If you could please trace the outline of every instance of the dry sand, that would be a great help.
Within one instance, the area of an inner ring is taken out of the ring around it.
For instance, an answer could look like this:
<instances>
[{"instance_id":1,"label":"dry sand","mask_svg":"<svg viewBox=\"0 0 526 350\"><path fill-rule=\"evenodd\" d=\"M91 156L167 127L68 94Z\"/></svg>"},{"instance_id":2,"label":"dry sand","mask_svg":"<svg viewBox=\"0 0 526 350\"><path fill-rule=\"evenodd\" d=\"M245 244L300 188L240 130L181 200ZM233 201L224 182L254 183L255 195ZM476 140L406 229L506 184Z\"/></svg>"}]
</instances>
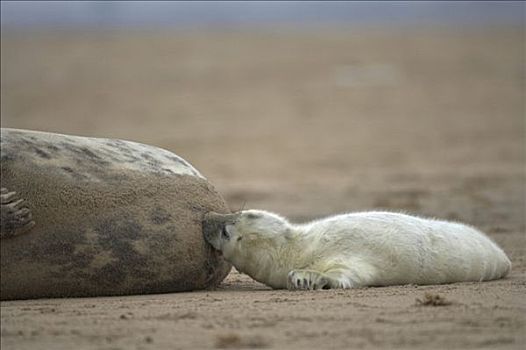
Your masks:
<instances>
[{"instance_id":1,"label":"dry sand","mask_svg":"<svg viewBox=\"0 0 526 350\"><path fill-rule=\"evenodd\" d=\"M234 210L241 207L270 209L300 221L340 212L373 209L401 210L466 222L486 231L510 256L514 265L510 277L500 281L432 286L403 286L340 291L301 292L273 291L234 271L217 290L174 294L105 298L32 300L1 302L1 349L109 349L272 348L276 349L333 348L451 348L522 349L526 342L525 136L524 121L524 28L462 29L329 29L292 30L281 28L273 30L160 32L24 33L2 33L2 126L129 139L164 147L186 158L215 184ZM425 303L439 295L438 303Z\"/></svg>"}]
</instances>

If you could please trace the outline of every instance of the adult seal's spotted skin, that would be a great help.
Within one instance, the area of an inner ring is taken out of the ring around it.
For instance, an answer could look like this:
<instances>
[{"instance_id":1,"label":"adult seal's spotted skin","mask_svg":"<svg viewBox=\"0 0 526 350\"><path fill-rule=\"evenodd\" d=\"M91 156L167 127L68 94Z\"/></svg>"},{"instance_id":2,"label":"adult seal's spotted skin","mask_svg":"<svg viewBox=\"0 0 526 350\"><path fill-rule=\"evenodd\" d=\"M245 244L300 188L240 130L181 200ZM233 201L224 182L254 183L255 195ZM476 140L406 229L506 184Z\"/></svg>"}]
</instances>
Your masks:
<instances>
[{"instance_id":1,"label":"adult seal's spotted skin","mask_svg":"<svg viewBox=\"0 0 526 350\"><path fill-rule=\"evenodd\" d=\"M205 239L240 271L273 288L312 289L349 288L406 284L436 284L469 281L483 281L501 278L507 275L511 267L510 261L504 252L484 234L467 225L388 212L367 212L338 215L303 225L293 225L281 216L261 210L247 210L231 214L207 213L203 225Z\"/></svg>"},{"instance_id":2,"label":"adult seal's spotted skin","mask_svg":"<svg viewBox=\"0 0 526 350\"><path fill-rule=\"evenodd\" d=\"M129 141L80 137L24 130L1 129L1 194L0 261L1 265L0 294L1 300L51 297L119 295L184 291L206 288L217 284L229 273L230 265L205 242L202 236L201 222L205 213L211 211L229 213L226 203L201 174L183 159L166 150Z\"/></svg>"}]
</instances>

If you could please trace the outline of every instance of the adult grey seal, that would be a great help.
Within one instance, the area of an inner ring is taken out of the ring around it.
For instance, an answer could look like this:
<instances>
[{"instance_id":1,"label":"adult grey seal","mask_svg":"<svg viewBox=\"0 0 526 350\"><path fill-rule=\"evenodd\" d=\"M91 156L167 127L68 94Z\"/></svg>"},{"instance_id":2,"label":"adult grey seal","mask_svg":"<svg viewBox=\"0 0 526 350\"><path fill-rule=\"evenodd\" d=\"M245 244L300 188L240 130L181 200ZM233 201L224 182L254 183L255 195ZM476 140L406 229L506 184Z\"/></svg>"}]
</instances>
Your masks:
<instances>
[{"instance_id":1,"label":"adult grey seal","mask_svg":"<svg viewBox=\"0 0 526 350\"><path fill-rule=\"evenodd\" d=\"M81 137L33 131L3 128L1 132L1 200L0 255L1 265L0 294L1 300L54 297L119 295L186 291L205 288L218 284L228 273L231 266L203 241L201 222L205 213L211 211L229 213L226 203L205 178L187 162L171 152L151 146L123 140Z\"/></svg>"}]
</instances>

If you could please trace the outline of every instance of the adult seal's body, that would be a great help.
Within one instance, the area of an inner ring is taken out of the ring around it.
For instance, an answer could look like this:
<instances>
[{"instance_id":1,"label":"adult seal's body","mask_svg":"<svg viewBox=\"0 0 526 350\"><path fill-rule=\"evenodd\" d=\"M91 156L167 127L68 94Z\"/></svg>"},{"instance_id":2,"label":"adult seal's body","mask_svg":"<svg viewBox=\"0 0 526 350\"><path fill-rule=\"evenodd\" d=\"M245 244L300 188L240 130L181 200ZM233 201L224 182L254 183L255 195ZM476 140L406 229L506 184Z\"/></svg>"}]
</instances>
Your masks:
<instances>
[{"instance_id":1,"label":"adult seal's body","mask_svg":"<svg viewBox=\"0 0 526 350\"><path fill-rule=\"evenodd\" d=\"M181 291L206 288L220 282L230 270L230 266L203 241L201 223L204 213L211 210L228 213L225 202L200 173L180 157L163 149L128 141L79 137L23 130L1 129L1 244L0 253L1 267L0 294L1 300L48 297L119 295Z\"/></svg>"},{"instance_id":2,"label":"adult seal's body","mask_svg":"<svg viewBox=\"0 0 526 350\"><path fill-rule=\"evenodd\" d=\"M405 284L436 284L469 281L481 281L502 278L510 271L511 263L505 253L486 236L474 228L461 224L387 212L368 212L339 215L302 225L294 225L276 214L258 210L247 210L232 214L207 213L203 224L205 239L240 271L273 288L310 289L349 288L371 286L383 286Z\"/></svg>"}]
</instances>

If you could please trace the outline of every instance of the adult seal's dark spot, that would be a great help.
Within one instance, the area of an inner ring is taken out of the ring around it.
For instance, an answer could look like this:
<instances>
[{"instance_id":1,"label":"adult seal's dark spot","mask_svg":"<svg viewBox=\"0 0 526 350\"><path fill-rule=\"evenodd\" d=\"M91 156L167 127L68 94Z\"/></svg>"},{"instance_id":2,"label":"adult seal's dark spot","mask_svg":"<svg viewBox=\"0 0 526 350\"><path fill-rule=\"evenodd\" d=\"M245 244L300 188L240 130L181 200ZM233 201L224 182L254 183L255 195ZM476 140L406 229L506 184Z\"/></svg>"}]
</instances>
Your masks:
<instances>
[{"instance_id":1,"label":"adult seal's dark spot","mask_svg":"<svg viewBox=\"0 0 526 350\"><path fill-rule=\"evenodd\" d=\"M151 216L150 216L152 223L153 223L157 225L161 225L166 223L170 221L171 215L168 211L161 207L157 207L151 212Z\"/></svg>"},{"instance_id":2,"label":"adult seal's dark spot","mask_svg":"<svg viewBox=\"0 0 526 350\"><path fill-rule=\"evenodd\" d=\"M228 213L226 203L201 174L187 162L170 152L159 148L128 141L79 137L23 130L1 129L1 193L0 296L1 300L53 297L119 295L186 291L206 288L218 284L230 270L230 266L204 241L201 224L204 214L209 211Z\"/></svg>"}]
</instances>

